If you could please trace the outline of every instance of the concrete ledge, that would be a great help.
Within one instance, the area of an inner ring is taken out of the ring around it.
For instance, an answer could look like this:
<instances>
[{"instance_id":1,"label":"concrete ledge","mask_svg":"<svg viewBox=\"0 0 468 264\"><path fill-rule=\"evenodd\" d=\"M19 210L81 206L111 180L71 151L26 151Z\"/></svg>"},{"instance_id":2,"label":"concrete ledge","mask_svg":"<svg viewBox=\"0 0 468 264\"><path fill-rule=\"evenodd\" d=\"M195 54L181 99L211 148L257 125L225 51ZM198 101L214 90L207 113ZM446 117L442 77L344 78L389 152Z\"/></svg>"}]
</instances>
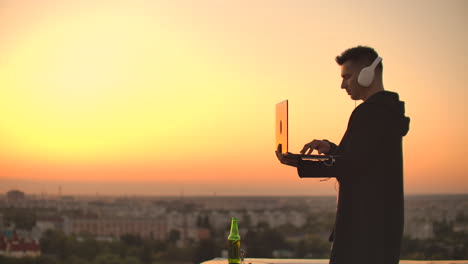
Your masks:
<instances>
[{"instance_id":1,"label":"concrete ledge","mask_svg":"<svg viewBox=\"0 0 468 264\"><path fill-rule=\"evenodd\" d=\"M328 264L330 260L324 259L271 259L249 258L244 259L243 264ZM468 264L468 260L461 260L457 261L453 260L433 261L422 261L404 260L400 260L400 264ZM203 262L202 264L228 264L227 259L223 258L215 258L215 259L208 261Z\"/></svg>"}]
</instances>

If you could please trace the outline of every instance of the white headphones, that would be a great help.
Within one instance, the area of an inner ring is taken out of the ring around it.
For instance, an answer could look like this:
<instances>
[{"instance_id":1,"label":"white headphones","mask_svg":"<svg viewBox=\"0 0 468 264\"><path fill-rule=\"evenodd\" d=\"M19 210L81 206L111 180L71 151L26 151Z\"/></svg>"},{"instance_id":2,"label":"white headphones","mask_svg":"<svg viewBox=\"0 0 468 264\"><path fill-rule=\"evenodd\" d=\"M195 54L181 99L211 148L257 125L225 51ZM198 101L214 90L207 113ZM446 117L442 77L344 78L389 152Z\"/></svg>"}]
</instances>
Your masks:
<instances>
[{"instance_id":1,"label":"white headphones","mask_svg":"<svg viewBox=\"0 0 468 264\"><path fill-rule=\"evenodd\" d=\"M382 60L382 58L378 56L373 62L370 66L366 67L361 70L359 75L358 78L358 84L364 87L369 87L372 82L374 78L375 73L375 69L377 66Z\"/></svg>"}]
</instances>

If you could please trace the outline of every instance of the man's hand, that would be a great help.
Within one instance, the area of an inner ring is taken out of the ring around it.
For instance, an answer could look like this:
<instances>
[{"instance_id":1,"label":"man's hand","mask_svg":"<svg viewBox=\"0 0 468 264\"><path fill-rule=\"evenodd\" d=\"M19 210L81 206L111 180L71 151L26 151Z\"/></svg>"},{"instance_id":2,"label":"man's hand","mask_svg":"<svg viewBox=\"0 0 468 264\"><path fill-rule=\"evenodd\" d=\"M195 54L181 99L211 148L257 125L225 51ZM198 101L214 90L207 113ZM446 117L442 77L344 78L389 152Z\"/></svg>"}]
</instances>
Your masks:
<instances>
[{"instance_id":1,"label":"man's hand","mask_svg":"<svg viewBox=\"0 0 468 264\"><path fill-rule=\"evenodd\" d=\"M307 144L306 143L304 147L301 151L301 155L302 154L310 155L313 151L313 150L317 150L319 154L327 154L329 153L331 148L330 143L324 140L313 140L313 141Z\"/></svg>"},{"instance_id":2,"label":"man's hand","mask_svg":"<svg viewBox=\"0 0 468 264\"><path fill-rule=\"evenodd\" d=\"M300 159L301 158L295 155L284 155L281 151L281 146L279 146L275 153L280 163L290 166L297 167Z\"/></svg>"}]
</instances>

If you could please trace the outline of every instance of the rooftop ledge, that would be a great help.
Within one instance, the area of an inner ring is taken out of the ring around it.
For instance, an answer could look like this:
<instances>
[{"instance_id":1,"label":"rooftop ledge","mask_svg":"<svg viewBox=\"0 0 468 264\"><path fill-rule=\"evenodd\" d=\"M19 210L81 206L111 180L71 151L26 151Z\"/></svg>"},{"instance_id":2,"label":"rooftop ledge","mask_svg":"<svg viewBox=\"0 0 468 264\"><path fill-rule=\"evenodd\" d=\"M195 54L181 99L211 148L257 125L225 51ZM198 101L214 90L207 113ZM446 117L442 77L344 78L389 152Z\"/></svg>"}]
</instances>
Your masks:
<instances>
[{"instance_id":1,"label":"rooftop ledge","mask_svg":"<svg viewBox=\"0 0 468 264\"><path fill-rule=\"evenodd\" d=\"M243 264L328 264L330 260L324 259L269 259L251 258L247 258L243 260ZM460 260L456 261L454 260L432 261L422 261L404 260L400 260L399 264L468 264L468 260ZM226 264L228 263L226 258L216 258L209 261L202 262L202 264Z\"/></svg>"}]
</instances>

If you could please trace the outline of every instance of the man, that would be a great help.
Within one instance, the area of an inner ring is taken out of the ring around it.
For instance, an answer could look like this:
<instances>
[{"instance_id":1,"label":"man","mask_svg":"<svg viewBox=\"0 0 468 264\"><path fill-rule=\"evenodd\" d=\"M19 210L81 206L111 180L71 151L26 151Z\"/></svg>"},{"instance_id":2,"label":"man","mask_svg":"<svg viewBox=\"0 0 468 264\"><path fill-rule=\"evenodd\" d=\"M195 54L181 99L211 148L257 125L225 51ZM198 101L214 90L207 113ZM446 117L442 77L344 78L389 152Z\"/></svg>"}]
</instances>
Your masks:
<instances>
[{"instance_id":1,"label":"man","mask_svg":"<svg viewBox=\"0 0 468 264\"><path fill-rule=\"evenodd\" d=\"M404 103L399 100L398 94L384 90L382 78L383 67L379 56L372 48L360 46L345 50L341 55L336 57L336 62L341 66L342 88L350 95L351 99L365 101L352 112L346 132L338 146L326 140L315 140L305 145L301 153L309 154L316 149L319 153L337 155L334 165L328 166L320 161L302 160L296 156L284 155L277 151L277 156L281 163L296 167L300 177L336 177L340 185L335 226L331 238L333 242L330 263L337 264L372 264L394 264L399 262L400 249L403 232L404 218L402 138L409 131L409 118L404 116Z\"/></svg>"}]
</instances>

